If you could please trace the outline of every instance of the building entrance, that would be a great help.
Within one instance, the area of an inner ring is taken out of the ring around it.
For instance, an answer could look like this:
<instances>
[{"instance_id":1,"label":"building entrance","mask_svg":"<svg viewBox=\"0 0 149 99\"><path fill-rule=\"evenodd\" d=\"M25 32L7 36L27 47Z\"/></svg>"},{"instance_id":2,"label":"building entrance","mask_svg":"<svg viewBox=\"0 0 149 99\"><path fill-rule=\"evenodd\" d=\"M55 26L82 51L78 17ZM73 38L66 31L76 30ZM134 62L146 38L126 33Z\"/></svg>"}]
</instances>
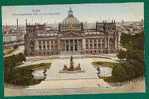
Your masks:
<instances>
[{"instance_id":1,"label":"building entrance","mask_svg":"<svg viewBox=\"0 0 149 99\"><path fill-rule=\"evenodd\" d=\"M66 53L79 53L81 50L82 46L81 42L82 44L82 40L80 39L68 39L70 40L65 40L61 41L62 44L61 45L62 51L61 49L62 54L63 52Z\"/></svg>"}]
</instances>

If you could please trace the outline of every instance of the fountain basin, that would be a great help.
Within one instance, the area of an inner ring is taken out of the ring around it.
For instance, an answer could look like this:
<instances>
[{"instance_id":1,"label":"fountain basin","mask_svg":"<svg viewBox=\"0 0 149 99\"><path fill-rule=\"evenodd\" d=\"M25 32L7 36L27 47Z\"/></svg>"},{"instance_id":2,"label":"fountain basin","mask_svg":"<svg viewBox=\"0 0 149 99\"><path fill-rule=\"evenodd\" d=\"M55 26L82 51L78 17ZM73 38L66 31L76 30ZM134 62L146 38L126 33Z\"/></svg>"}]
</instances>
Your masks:
<instances>
[{"instance_id":1,"label":"fountain basin","mask_svg":"<svg viewBox=\"0 0 149 99\"><path fill-rule=\"evenodd\" d=\"M82 73L86 71L82 70L76 70L72 71L66 70L60 70L59 73L70 73L68 74L75 73Z\"/></svg>"}]
</instances>

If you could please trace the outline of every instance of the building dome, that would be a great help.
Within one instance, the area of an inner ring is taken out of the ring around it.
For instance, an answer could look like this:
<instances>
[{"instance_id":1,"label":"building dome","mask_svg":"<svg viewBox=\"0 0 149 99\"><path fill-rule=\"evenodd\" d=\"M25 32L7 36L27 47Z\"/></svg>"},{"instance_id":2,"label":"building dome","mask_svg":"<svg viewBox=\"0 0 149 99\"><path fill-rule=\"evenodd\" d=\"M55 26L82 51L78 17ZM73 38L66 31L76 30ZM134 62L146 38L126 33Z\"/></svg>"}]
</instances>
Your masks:
<instances>
[{"instance_id":1,"label":"building dome","mask_svg":"<svg viewBox=\"0 0 149 99\"><path fill-rule=\"evenodd\" d=\"M62 24L79 24L80 23L78 19L75 17L74 17L72 9L70 8L68 12L68 16L62 21Z\"/></svg>"}]
</instances>

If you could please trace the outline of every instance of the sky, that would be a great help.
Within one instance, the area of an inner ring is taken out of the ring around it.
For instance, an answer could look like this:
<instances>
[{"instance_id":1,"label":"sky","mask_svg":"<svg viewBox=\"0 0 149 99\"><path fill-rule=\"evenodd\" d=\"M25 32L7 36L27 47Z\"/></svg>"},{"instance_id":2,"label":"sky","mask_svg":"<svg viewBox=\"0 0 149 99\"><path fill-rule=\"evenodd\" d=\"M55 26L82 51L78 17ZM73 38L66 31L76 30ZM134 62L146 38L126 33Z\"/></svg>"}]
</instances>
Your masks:
<instances>
[{"instance_id":1,"label":"sky","mask_svg":"<svg viewBox=\"0 0 149 99\"><path fill-rule=\"evenodd\" d=\"M107 3L89 4L74 4L48 5L41 5L27 6L29 5L23 6L3 6L2 9L2 24L5 25L16 25L17 22L15 21L18 19L20 25L25 25L25 21L27 18L27 22L31 24L38 23L45 23L50 24L59 23L63 21L63 19L67 17L69 8L71 7L73 11L74 16L81 22L85 22L92 23L97 21L100 22L104 20L109 21L115 20L118 21L123 21L121 20L128 21L139 21L142 19L144 19L144 4L143 2L139 2L137 3Z\"/></svg>"}]
</instances>

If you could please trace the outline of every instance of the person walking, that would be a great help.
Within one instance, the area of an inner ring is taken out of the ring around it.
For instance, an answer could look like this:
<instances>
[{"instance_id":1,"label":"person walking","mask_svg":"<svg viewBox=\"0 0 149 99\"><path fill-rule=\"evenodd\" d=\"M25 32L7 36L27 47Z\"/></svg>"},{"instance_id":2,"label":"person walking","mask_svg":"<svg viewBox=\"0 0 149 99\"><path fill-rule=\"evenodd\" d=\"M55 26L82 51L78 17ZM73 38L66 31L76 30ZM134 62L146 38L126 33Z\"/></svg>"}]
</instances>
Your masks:
<instances>
[{"instance_id":1,"label":"person walking","mask_svg":"<svg viewBox=\"0 0 149 99\"><path fill-rule=\"evenodd\" d=\"M97 67L97 76L100 77L100 69L101 68Z\"/></svg>"}]
</instances>

